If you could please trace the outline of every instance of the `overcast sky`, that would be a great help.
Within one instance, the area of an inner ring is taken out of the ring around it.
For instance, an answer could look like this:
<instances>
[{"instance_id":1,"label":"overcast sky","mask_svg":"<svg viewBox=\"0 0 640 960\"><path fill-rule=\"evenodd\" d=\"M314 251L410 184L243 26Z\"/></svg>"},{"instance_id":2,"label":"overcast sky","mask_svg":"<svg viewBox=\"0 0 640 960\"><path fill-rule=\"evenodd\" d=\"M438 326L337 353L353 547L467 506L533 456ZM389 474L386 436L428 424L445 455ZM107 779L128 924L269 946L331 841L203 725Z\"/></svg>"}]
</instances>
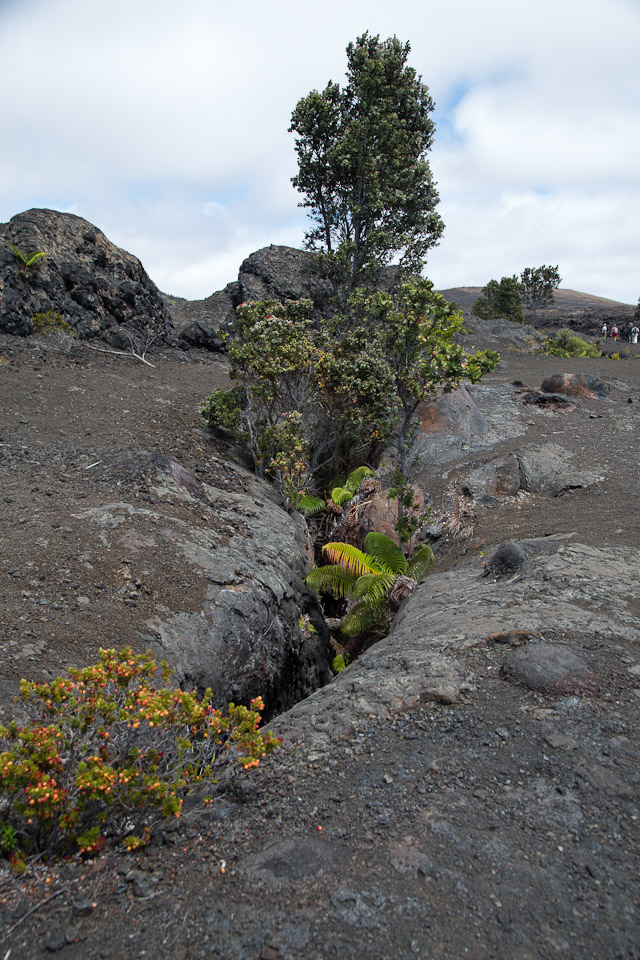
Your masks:
<instances>
[{"instance_id":1,"label":"overcast sky","mask_svg":"<svg viewBox=\"0 0 640 960\"><path fill-rule=\"evenodd\" d=\"M33 206L77 213L101 228L110 240L138 256L161 290L193 299L207 296L237 277L238 266L252 251L271 243L302 247L306 218L289 178L297 171L289 117L297 101L311 90L344 80L346 44L365 31L411 42L410 60L436 100L436 139L430 158L441 199L439 210L447 228L439 245L430 255L426 271L438 288L479 284L543 264L558 265L565 287L635 304L640 292L640 0L349 0L324 0L320 5L291 0L190 0L182 5L172 0L0 0L1 126L0 153L0 223Z\"/></svg>"}]
</instances>

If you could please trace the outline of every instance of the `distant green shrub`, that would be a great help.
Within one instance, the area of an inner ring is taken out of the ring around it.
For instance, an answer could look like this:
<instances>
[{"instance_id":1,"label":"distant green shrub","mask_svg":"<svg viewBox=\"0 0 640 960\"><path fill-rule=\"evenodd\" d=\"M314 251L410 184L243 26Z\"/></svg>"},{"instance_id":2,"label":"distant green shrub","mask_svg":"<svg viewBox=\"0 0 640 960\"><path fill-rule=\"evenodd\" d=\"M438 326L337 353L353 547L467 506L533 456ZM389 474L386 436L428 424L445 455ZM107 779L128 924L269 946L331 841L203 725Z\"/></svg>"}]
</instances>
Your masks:
<instances>
[{"instance_id":1,"label":"distant green shrub","mask_svg":"<svg viewBox=\"0 0 640 960\"><path fill-rule=\"evenodd\" d=\"M597 358L602 354L597 344L591 344L584 340L567 329L562 329L546 337L538 351L540 353L564 358L579 357Z\"/></svg>"},{"instance_id":2,"label":"distant green shrub","mask_svg":"<svg viewBox=\"0 0 640 960\"><path fill-rule=\"evenodd\" d=\"M39 312L34 315L32 319L32 333L47 336L56 332L61 332L73 337L77 336L69 323L62 318L61 314L52 310L44 312Z\"/></svg>"}]
</instances>

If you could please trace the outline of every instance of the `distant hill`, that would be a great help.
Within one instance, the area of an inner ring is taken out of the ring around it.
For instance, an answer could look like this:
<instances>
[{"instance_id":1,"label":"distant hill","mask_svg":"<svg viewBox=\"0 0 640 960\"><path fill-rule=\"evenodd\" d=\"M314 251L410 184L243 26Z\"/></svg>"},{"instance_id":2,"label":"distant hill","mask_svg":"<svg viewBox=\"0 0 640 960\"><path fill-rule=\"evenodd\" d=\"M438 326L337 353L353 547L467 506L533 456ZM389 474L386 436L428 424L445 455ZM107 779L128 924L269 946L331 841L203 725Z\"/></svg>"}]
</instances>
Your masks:
<instances>
[{"instance_id":1,"label":"distant hill","mask_svg":"<svg viewBox=\"0 0 640 960\"><path fill-rule=\"evenodd\" d=\"M634 314L635 306L612 300L583 293L569 289L560 288L555 293L555 303L545 311L539 311L538 326L562 327L566 326L595 334L604 321L621 323L629 320ZM462 309L466 317L470 316L475 302L482 293L482 287L461 286L438 290L448 301L455 301Z\"/></svg>"}]
</instances>

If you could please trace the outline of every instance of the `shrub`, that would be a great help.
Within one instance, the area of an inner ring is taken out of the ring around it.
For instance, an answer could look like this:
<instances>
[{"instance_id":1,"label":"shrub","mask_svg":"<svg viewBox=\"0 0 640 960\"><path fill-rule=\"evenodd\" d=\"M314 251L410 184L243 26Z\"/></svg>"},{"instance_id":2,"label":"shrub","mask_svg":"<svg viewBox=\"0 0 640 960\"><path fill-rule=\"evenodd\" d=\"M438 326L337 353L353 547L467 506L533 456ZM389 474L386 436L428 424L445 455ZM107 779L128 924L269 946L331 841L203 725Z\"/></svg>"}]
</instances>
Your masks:
<instances>
[{"instance_id":1,"label":"shrub","mask_svg":"<svg viewBox=\"0 0 640 960\"><path fill-rule=\"evenodd\" d=\"M583 357L596 358L601 355L597 345L591 344L574 334L568 329L561 329L557 333L549 335L543 342L538 352L554 356L566 358L573 357Z\"/></svg>"},{"instance_id":2,"label":"shrub","mask_svg":"<svg viewBox=\"0 0 640 960\"><path fill-rule=\"evenodd\" d=\"M34 334L38 334L44 336L48 336L55 332L61 332L73 337L77 336L68 322L63 319L60 313L51 310L44 312L39 312L34 315L32 319L32 330Z\"/></svg>"},{"instance_id":3,"label":"shrub","mask_svg":"<svg viewBox=\"0 0 640 960\"><path fill-rule=\"evenodd\" d=\"M198 783L214 782L214 769L234 756L245 770L257 766L260 759L279 745L275 738L258 732L263 703L258 697L247 707L230 704L226 716L212 706L210 689L200 698L169 684L171 671L162 663L161 683L153 683L158 667L149 654L135 655L127 651L101 650L99 663L46 683L20 682L20 698L30 719L24 727L14 721L0 729L0 794L6 848L15 830L24 854L78 850L93 854L104 844L106 835L124 837L129 849L143 842L133 832L142 828L147 837L155 818L180 816L184 796Z\"/></svg>"}]
</instances>

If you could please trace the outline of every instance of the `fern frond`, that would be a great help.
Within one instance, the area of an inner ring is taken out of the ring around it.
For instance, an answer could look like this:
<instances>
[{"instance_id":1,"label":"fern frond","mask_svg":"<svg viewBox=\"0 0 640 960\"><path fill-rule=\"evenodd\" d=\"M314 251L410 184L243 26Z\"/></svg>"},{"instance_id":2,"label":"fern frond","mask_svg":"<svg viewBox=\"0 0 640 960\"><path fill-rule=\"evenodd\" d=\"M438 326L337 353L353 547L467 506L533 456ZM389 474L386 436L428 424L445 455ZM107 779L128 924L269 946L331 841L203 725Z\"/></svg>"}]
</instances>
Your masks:
<instances>
[{"instance_id":1,"label":"fern frond","mask_svg":"<svg viewBox=\"0 0 640 960\"><path fill-rule=\"evenodd\" d=\"M407 572L417 583L426 576L435 562L435 558L432 549L427 545L423 545L414 555L409 564Z\"/></svg>"},{"instance_id":2,"label":"fern frond","mask_svg":"<svg viewBox=\"0 0 640 960\"><path fill-rule=\"evenodd\" d=\"M370 468L366 466L359 466L350 473L345 485L348 489L352 491L352 495L357 493L362 482L365 478L374 474L374 471Z\"/></svg>"},{"instance_id":3,"label":"fern frond","mask_svg":"<svg viewBox=\"0 0 640 960\"><path fill-rule=\"evenodd\" d=\"M26 265L28 258L27 254L19 248L13 244L7 241L6 245L9 250L13 253L16 258Z\"/></svg>"},{"instance_id":4,"label":"fern frond","mask_svg":"<svg viewBox=\"0 0 640 960\"><path fill-rule=\"evenodd\" d=\"M345 669L348 664L343 654L339 654L332 659L331 667L332 671L336 674L340 673Z\"/></svg>"},{"instance_id":5,"label":"fern frond","mask_svg":"<svg viewBox=\"0 0 640 960\"><path fill-rule=\"evenodd\" d=\"M356 578L368 573L380 573L381 569L375 558L363 552L351 544L340 542L330 542L322 548L331 562L349 570Z\"/></svg>"},{"instance_id":6,"label":"fern frond","mask_svg":"<svg viewBox=\"0 0 640 960\"><path fill-rule=\"evenodd\" d=\"M356 578L353 573L340 566L328 566L316 567L305 577L305 583L319 592L329 593L338 598L353 596Z\"/></svg>"},{"instance_id":7,"label":"fern frond","mask_svg":"<svg viewBox=\"0 0 640 960\"><path fill-rule=\"evenodd\" d=\"M369 603L365 601L361 601L360 603L356 604L343 620L340 628L342 633L347 637L352 637L375 629L379 627L387 621L387 608L384 603L380 604Z\"/></svg>"},{"instance_id":8,"label":"fern frond","mask_svg":"<svg viewBox=\"0 0 640 960\"><path fill-rule=\"evenodd\" d=\"M303 512L310 515L314 515L319 513L325 509L325 501L310 494L304 494L300 499L298 503L298 509Z\"/></svg>"},{"instance_id":9,"label":"fern frond","mask_svg":"<svg viewBox=\"0 0 640 960\"><path fill-rule=\"evenodd\" d=\"M406 574L408 562L403 552L391 538L376 531L371 531L365 538L364 545L365 551L377 561L383 569L391 571L395 574Z\"/></svg>"},{"instance_id":10,"label":"fern frond","mask_svg":"<svg viewBox=\"0 0 640 960\"><path fill-rule=\"evenodd\" d=\"M37 251L27 256L27 258L24 264L28 267L32 266L35 263L40 259L49 255L45 252Z\"/></svg>"},{"instance_id":11,"label":"fern frond","mask_svg":"<svg viewBox=\"0 0 640 960\"><path fill-rule=\"evenodd\" d=\"M338 487L333 487L331 494L331 500L338 505L341 506L350 500L354 496L354 492L347 487Z\"/></svg>"},{"instance_id":12,"label":"fern frond","mask_svg":"<svg viewBox=\"0 0 640 960\"><path fill-rule=\"evenodd\" d=\"M380 603L384 601L388 595L396 579L395 573L391 572L385 572L374 574L366 574L358 578L354 586L353 594L356 598L364 600L367 602Z\"/></svg>"}]
</instances>

